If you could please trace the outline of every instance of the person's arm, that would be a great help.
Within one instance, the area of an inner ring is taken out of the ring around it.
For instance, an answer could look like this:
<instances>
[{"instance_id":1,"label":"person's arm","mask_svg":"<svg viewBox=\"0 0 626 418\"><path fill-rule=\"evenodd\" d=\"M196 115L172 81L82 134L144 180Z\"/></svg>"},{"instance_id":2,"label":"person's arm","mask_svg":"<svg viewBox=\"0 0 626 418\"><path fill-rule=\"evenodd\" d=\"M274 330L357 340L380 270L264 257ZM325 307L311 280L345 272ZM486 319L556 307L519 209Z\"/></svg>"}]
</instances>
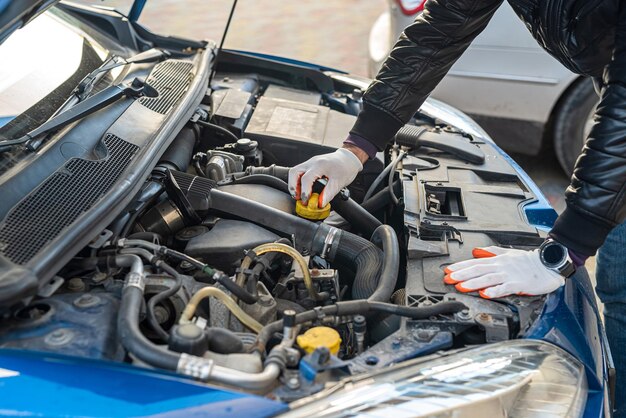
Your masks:
<instances>
[{"instance_id":1,"label":"person's arm","mask_svg":"<svg viewBox=\"0 0 626 418\"><path fill-rule=\"evenodd\" d=\"M575 252L587 256L592 256L602 244L611 230L626 219L626 5L622 5L616 36L613 58L604 75L604 85L601 92L601 99L595 114L595 121L579 158L576 163L570 185L566 191L566 209L558 218L550 234L558 241Z\"/></svg>"},{"instance_id":2,"label":"person's arm","mask_svg":"<svg viewBox=\"0 0 626 418\"><path fill-rule=\"evenodd\" d=\"M344 187L352 182L368 158L373 158L376 152L384 149L387 143L395 134L417 111L420 106L474 39L486 26L503 0L428 0L423 11L411 25L406 28L364 96L364 107L342 148L333 153L315 157L291 169L289 177L289 190L294 198L307 202L316 178L325 177L328 181L319 203L324 206Z\"/></svg>"},{"instance_id":3,"label":"person's arm","mask_svg":"<svg viewBox=\"0 0 626 418\"><path fill-rule=\"evenodd\" d=\"M484 29L503 0L430 0L426 2L424 12L420 14L412 24L405 29L376 76L364 95L364 106L350 134L369 140L378 150L382 150L402 126L412 118L422 104L471 43Z\"/></svg>"}]
</instances>

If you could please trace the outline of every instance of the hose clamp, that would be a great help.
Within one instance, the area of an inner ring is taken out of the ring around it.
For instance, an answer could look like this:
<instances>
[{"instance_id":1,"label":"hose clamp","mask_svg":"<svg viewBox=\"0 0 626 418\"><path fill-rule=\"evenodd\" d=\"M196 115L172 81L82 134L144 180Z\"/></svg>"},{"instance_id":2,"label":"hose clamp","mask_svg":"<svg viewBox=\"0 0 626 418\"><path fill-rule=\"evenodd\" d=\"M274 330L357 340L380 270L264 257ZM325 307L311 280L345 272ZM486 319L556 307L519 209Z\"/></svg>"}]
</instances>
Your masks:
<instances>
[{"instance_id":1,"label":"hose clamp","mask_svg":"<svg viewBox=\"0 0 626 418\"><path fill-rule=\"evenodd\" d=\"M205 381L208 381L211 375L214 364L214 360L207 359L200 357L182 353L177 365L177 372L182 374L188 376Z\"/></svg>"},{"instance_id":2,"label":"hose clamp","mask_svg":"<svg viewBox=\"0 0 626 418\"><path fill-rule=\"evenodd\" d=\"M326 236L324 242L321 255L320 256L324 259L326 259L330 253L336 236L339 231L339 229L331 226L330 230Z\"/></svg>"},{"instance_id":3,"label":"hose clamp","mask_svg":"<svg viewBox=\"0 0 626 418\"><path fill-rule=\"evenodd\" d=\"M144 277L142 274L135 272L130 272L127 276L127 281L126 279L125 287L135 287L139 289L140 289L143 294L143 292L145 288L145 282Z\"/></svg>"}]
</instances>

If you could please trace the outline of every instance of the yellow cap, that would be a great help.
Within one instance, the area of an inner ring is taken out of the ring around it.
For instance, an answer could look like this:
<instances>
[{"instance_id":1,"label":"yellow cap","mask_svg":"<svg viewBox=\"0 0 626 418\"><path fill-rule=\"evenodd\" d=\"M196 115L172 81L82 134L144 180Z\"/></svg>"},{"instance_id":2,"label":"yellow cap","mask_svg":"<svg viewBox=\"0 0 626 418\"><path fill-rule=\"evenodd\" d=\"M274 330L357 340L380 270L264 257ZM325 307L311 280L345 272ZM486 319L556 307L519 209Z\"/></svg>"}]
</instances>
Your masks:
<instances>
[{"instance_id":1,"label":"yellow cap","mask_svg":"<svg viewBox=\"0 0 626 418\"><path fill-rule=\"evenodd\" d=\"M331 207L329 202L323 208L319 208L318 205L319 193L312 193L306 206L303 204L301 200L296 200L296 213L301 217L311 220L322 220L328 217L330 213Z\"/></svg>"},{"instance_id":2,"label":"yellow cap","mask_svg":"<svg viewBox=\"0 0 626 418\"><path fill-rule=\"evenodd\" d=\"M297 344L308 353L312 353L317 347L327 347L333 356L338 353L342 341L338 332L333 328L322 326L317 326L308 330L303 334L297 337Z\"/></svg>"}]
</instances>

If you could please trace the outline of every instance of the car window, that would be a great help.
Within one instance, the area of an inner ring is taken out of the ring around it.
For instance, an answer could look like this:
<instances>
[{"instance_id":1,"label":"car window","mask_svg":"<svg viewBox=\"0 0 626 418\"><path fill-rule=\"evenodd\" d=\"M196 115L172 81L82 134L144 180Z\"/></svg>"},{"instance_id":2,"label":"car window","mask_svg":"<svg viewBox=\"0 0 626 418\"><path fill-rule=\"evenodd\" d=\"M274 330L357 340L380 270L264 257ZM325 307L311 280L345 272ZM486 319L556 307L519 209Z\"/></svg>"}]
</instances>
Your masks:
<instances>
[{"instance_id":1,"label":"car window","mask_svg":"<svg viewBox=\"0 0 626 418\"><path fill-rule=\"evenodd\" d=\"M0 47L0 139L16 138L35 128L52 116L57 109L61 106L84 76L102 64L109 54L108 50L68 23L71 19L59 10L53 8L35 19L23 28L13 33Z\"/></svg>"}]
</instances>

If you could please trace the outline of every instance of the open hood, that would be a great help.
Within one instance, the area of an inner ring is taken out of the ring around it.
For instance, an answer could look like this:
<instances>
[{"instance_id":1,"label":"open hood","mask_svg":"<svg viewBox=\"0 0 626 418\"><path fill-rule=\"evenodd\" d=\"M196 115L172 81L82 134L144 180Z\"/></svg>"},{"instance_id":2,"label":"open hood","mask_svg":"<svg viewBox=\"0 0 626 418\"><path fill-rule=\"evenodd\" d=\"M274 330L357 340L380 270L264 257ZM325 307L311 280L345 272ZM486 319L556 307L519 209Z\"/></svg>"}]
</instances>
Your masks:
<instances>
[{"instance_id":1,"label":"open hood","mask_svg":"<svg viewBox=\"0 0 626 418\"><path fill-rule=\"evenodd\" d=\"M4 0L0 0L0 43L4 42L14 31L22 27L32 19L59 1L57 0L22 0L18 1Z\"/></svg>"}]
</instances>

